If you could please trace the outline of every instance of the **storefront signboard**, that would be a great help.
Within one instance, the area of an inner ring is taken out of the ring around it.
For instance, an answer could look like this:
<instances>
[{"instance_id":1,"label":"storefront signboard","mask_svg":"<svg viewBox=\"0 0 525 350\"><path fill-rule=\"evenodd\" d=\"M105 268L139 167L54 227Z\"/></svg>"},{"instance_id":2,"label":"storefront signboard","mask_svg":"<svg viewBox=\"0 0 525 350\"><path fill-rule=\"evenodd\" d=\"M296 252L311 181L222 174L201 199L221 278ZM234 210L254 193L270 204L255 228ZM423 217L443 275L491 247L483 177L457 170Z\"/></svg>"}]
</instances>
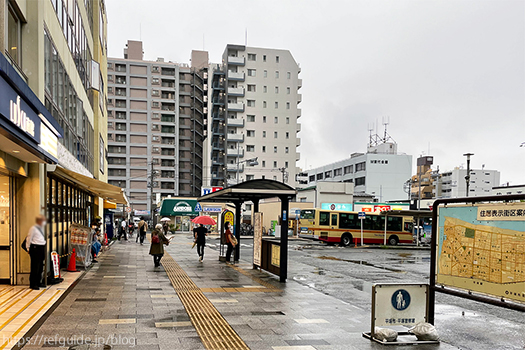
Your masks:
<instances>
[{"instance_id":1,"label":"storefront signboard","mask_svg":"<svg viewBox=\"0 0 525 350\"><path fill-rule=\"evenodd\" d=\"M57 252L56 251L52 251L54 252L51 252L51 259L53 267L54 278L60 278L60 269L59 256Z\"/></svg>"},{"instance_id":2,"label":"storefront signboard","mask_svg":"<svg viewBox=\"0 0 525 350\"><path fill-rule=\"evenodd\" d=\"M340 211L352 211L353 209L353 205L350 203L321 203L321 209L325 210Z\"/></svg>"}]
</instances>

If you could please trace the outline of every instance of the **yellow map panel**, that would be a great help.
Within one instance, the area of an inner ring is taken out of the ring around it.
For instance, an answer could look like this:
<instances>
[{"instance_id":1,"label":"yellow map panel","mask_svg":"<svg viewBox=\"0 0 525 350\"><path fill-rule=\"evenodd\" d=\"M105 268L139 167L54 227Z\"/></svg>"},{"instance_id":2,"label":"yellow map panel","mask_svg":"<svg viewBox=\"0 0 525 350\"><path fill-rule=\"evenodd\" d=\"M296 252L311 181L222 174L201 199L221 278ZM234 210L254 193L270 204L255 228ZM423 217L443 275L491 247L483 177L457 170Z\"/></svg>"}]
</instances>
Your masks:
<instances>
[{"instance_id":1,"label":"yellow map panel","mask_svg":"<svg viewBox=\"0 0 525 350\"><path fill-rule=\"evenodd\" d=\"M438 258L438 269L437 282L445 285L456 286L471 290L521 301L525 301L525 232L482 225L476 225L453 217L445 217L441 248L441 252Z\"/></svg>"}]
</instances>

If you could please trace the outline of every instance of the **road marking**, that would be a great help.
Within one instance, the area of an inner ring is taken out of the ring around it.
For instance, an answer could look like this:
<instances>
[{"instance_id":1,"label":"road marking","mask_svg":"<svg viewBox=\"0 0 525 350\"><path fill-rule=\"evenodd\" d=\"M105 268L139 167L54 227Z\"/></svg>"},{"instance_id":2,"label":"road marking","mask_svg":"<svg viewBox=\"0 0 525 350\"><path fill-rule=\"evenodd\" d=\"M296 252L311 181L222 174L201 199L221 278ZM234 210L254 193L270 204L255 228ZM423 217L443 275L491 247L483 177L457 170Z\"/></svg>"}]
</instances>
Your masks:
<instances>
[{"instance_id":1,"label":"road marking","mask_svg":"<svg viewBox=\"0 0 525 350\"><path fill-rule=\"evenodd\" d=\"M155 327L160 328L164 328L181 327L192 326L192 324L190 321L187 321L183 322L159 322L155 323Z\"/></svg>"},{"instance_id":2,"label":"road marking","mask_svg":"<svg viewBox=\"0 0 525 350\"><path fill-rule=\"evenodd\" d=\"M296 322L302 324L314 324L329 323L327 320L323 319L295 319Z\"/></svg>"},{"instance_id":3,"label":"road marking","mask_svg":"<svg viewBox=\"0 0 525 350\"><path fill-rule=\"evenodd\" d=\"M100 319L99 322L100 325L123 324L132 324L136 323L136 319L134 318L130 318L132 319Z\"/></svg>"}]
</instances>

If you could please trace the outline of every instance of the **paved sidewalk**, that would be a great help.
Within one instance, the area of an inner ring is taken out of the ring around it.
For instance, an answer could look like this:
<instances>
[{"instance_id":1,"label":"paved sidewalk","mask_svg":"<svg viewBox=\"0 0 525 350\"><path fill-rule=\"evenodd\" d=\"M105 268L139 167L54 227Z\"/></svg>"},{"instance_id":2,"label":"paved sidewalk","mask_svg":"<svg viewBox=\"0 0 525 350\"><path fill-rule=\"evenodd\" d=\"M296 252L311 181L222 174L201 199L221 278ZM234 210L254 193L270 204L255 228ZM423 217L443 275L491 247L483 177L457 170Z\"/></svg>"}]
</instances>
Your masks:
<instances>
[{"instance_id":1,"label":"paved sidewalk","mask_svg":"<svg viewBox=\"0 0 525 350\"><path fill-rule=\"evenodd\" d=\"M163 262L169 273L162 267L154 270L152 258L148 255L149 245L140 246L133 241L116 242L108 253L104 254L98 265L92 268L37 331L26 348L64 348L64 342L96 342L111 345L113 349L146 349L150 350L179 349L205 349L205 342L211 350L209 339L204 341L206 315L216 315L211 327L220 323L222 318L226 321L224 325L234 330L246 347L239 345L228 347L223 342L222 349L272 349L276 350L353 349L384 349L381 345L371 343L362 337L361 332L369 330L369 313L361 309L292 281L282 285L268 275L251 269L251 264L245 263L232 267L219 262L216 251L207 248L204 263L199 263L195 249L191 249L191 242L186 235L177 235L166 250L168 254ZM418 349L456 349L446 344L435 346L419 346ZM204 296L196 304L186 297L191 293ZM202 311L204 307L214 309Z\"/></svg>"}]
</instances>

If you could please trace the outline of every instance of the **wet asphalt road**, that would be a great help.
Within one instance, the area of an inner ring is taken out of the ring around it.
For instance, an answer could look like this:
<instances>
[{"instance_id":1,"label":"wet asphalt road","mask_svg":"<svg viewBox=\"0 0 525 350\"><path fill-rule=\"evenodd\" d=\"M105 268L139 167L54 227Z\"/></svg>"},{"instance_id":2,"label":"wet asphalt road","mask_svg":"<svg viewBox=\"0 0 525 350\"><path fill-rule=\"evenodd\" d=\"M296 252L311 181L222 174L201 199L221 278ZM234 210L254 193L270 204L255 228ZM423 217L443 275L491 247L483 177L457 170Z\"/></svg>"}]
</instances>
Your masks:
<instances>
[{"instance_id":1,"label":"wet asphalt road","mask_svg":"<svg viewBox=\"0 0 525 350\"><path fill-rule=\"evenodd\" d=\"M289 240L289 271L288 278L365 310L371 310L371 288L374 283L429 283L430 270L430 250L360 248L329 246L322 243L305 240ZM481 350L486 349L494 350L525 349L525 313L501 308L443 294L436 293L436 326L442 340L461 349ZM241 244L241 260L252 262L253 239L243 237ZM213 247L219 240L210 239L208 244Z\"/></svg>"}]
</instances>

